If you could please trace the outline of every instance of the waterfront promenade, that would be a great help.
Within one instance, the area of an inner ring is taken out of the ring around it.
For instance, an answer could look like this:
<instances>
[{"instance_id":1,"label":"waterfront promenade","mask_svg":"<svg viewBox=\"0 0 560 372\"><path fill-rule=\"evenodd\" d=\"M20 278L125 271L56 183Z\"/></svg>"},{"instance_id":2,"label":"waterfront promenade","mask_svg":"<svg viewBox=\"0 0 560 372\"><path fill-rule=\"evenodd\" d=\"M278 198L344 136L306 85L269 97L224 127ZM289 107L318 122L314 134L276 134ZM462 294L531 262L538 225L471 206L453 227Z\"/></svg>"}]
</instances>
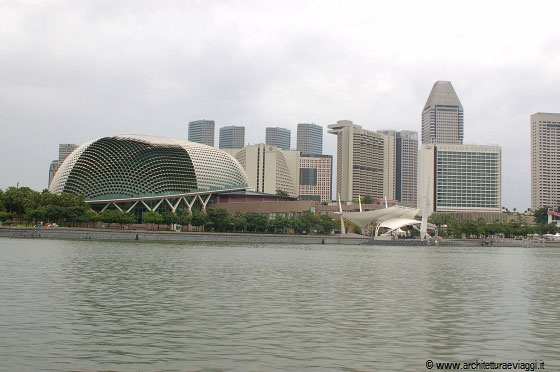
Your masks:
<instances>
[{"instance_id":1,"label":"waterfront promenade","mask_svg":"<svg viewBox=\"0 0 560 372\"><path fill-rule=\"evenodd\" d=\"M158 231L107 229L91 228L38 228L0 227L0 237L36 239L63 239L86 240L144 241L181 242L199 242L218 243L222 242L235 243L300 244L325 244L362 245L408 246L435 245L413 239L385 240L373 240L369 237L355 234L341 235L298 235L276 234L236 233L192 232ZM451 246L474 247L478 246L501 247L555 247L560 248L560 242L536 240L527 241L507 239L497 240L475 239L443 239L436 244L440 246Z\"/></svg>"}]
</instances>

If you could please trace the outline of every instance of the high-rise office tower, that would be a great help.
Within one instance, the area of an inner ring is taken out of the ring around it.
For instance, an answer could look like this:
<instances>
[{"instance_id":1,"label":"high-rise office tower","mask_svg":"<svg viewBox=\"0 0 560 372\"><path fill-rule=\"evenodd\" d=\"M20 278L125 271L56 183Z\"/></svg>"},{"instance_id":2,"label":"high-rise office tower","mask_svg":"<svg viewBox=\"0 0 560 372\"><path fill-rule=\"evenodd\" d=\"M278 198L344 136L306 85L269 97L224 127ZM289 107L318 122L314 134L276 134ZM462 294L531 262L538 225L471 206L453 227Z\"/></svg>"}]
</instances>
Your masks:
<instances>
[{"instance_id":1,"label":"high-rise office tower","mask_svg":"<svg viewBox=\"0 0 560 372\"><path fill-rule=\"evenodd\" d=\"M462 144L464 135L463 126L463 107L450 81L437 81L433 86L427 101L422 112L422 144L430 143L441 144L439 143Z\"/></svg>"},{"instance_id":2,"label":"high-rise office tower","mask_svg":"<svg viewBox=\"0 0 560 372\"><path fill-rule=\"evenodd\" d=\"M350 201L361 196L369 196L375 199L382 199L386 197L390 200L394 200L395 180L395 136L388 135L363 129L351 121L341 120L334 124L329 125L329 133L337 135L337 192L343 201Z\"/></svg>"},{"instance_id":3,"label":"high-rise office tower","mask_svg":"<svg viewBox=\"0 0 560 372\"><path fill-rule=\"evenodd\" d=\"M79 147L77 144L59 144L59 159L60 163L64 162L64 161L73 151Z\"/></svg>"},{"instance_id":4,"label":"high-rise office tower","mask_svg":"<svg viewBox=\"0 0 560 372\"><path fill-rule=\"evenodd\" d=\"M426 202L429 212L501 212L501 148L497 146L467 145L458 144L423 144L420 153L418 191L418 208L423 209Z\"/></svg>"},{"instance_id":5,"label":"high-rise office tower","mask_svg":"<svg viewBox=\"0 0 560 372\"><path fill-rule=\"evenodd\" d=\"M245 141L245 126L228 126L220 128L219 133L219 149L234 148L243 148Z\"/></svg>"},{"instance_id":6,"label":"high-rise office tower","mask_svg":"<svg viewBox=\"0 0 560 372\"><path fill-rule=\"evenodd\" d=\"M296 149L301 152L302 155L322 155L323 147L323 127L312 123L299 123L297 127L297 145Z\"/></svg>"},{"instance_id":7,"label":"high-rise office tower","mask_svg":"<svg viewBox=\"0 0 560 372\"><path fill-rule=\"evenodd\" d=\"M266 144L276 146L283 150L290 150L291 139L291 135L290 130L284 128L274 127L266 127Z\"/></svg>"},{"instance_id":8,"label":"high-rise office tower","mask_svg":"<svg viewBox=\"0 0 560 372\"><path fill-rule=\"evenodd\" d=\"M531 209L535 210L544 206L556 207L560 206L560 159L558 155L560 152L560 113L536 113L530 116L531 134Z\"/></svg>"},{"instance_id":9,"label":"high-rise office tower","mask_svg":"<svg viewBox=\"0 0 560 372\"><path fill-rule=\"evenodd\" d=\"M53 160L49 167L49 180L48 185L50 185L54 176L64 161L73 151L79 147L77 144L59 144L59 155L58 160Z\"/></svg>"},{"instance_id":10,"label":"high-rise office tower","mask_svg":"<svg viewBox=\"0 0 560 372\"><path fill-rule=\"evenodd\" d=\"M383 130L379 133L395 137L395 199L401 202L401 204L412 206L416 206L417 202L417 186L418 164L418 133L414 131L407 131Z\"/></svg>"},{"instance_id":11,"label":"high-rise office tower","mask_svg":"<svg viewBox=\"0 0 560 372\"><path fill-rule=\"evenodd\" d=\"M215 122L212 120L198 120L189 122L188 129L188 141L204 144L210 146L214 146L215 128Z\"/></svg>"}]
</instances>

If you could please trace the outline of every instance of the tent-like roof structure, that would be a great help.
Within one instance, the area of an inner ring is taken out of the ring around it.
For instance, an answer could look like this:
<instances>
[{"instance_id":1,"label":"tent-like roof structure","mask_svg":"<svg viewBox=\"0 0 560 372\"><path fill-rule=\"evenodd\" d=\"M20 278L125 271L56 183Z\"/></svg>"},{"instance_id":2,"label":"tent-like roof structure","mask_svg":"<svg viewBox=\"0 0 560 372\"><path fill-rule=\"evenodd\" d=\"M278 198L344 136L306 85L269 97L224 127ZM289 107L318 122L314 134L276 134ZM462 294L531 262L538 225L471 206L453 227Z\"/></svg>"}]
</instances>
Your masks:
<instances>
[{"instance_id":1,"label":"tent-like roof structure","mask_svg":"<svg viewBox=\"0 0 560 372\"><path fill-rule=\"evenodd\" d=\"M404 218L392 218L390 219L382 222L379 226L380 227L388 228L390 231L398 229L404 226L419 224L422 222L420 220Z\"/></svg>"},{"instance_id":2,"label":"tent-like roof structure","mask_svg":"<svg viewBox=\"0 0 560 372\"><path fill-rule=\"evenodd\" d=\"M414 220L414 217L419 214L419 209L400 206L392 206L392 207L370 211L362 212L342 212L342 216L357 225L362 229L365 229L368 225L373 224L377 225L382 222L388 222L394 219L401 219Z\"/></svg>"}]
</instances>

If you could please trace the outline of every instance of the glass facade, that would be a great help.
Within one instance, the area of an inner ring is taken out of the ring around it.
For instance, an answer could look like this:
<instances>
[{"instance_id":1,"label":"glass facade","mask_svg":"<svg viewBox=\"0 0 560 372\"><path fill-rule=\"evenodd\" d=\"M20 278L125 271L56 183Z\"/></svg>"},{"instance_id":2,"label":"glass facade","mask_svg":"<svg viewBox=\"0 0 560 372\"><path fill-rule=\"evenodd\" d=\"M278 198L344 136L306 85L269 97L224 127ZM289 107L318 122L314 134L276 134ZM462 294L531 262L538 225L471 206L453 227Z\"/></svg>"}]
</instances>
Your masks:
<instances>
[{"instance_id":1,"label":"glass facade","mask_svg":"<svg viewBox=\"0 0 560 372\"><path fill-rule=\"evenodd\" d=\"M436 210L447 207L456 208L501 208L501 161L499 152L461 151L447 151L436 148L435 165L435 193L434 197Z\"/></svg>"},{"instance_id":2,"label":"glass facade","mask_svg":"<svg viewBox=\"0 0 560 372\"><path fill-rule=\"evenodd\" d=\"M316 186L317 184L317 169L315 168L301 168L300 171L300 185Z\"/></svg>"}]
</instances>

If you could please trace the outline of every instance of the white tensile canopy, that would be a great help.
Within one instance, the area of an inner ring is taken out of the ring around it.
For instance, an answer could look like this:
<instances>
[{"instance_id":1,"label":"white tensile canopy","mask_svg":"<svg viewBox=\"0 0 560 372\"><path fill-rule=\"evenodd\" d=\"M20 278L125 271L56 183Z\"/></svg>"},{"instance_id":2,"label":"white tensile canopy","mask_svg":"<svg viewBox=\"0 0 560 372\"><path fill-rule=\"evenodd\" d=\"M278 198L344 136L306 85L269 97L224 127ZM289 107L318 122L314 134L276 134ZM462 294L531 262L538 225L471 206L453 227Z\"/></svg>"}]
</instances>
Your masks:
<instances>
[{"instance_id":1,"label":"white tensile canopy","mask_svg":"<svg viewBox=\"0 0 560 372\"><path fill-rule=\"evenodd\" d=\"M420 220L403 218L391 218L391 219L383 221L379 226L380 227L388 228L390 231L398 229L405 226L412 225L420 224L421 222Z\"/></svg>"},{"instance_id":2,"label":"white tensile canopy","mask_svg":"<svg viewBox=\"0 0 560 372\"><path fill-rule=\"evenodd\" d=\"M419 209L400 206L394 206L377 210L362 212L342 212L342 216L358 226L363 230L369 225L372 224L377 225L381 223L391 223L391 225L397 223L397 220L418 221L413 219L419 213ZM410 224L406 222L403 226Z\"/></svg>"}]
</instances>

